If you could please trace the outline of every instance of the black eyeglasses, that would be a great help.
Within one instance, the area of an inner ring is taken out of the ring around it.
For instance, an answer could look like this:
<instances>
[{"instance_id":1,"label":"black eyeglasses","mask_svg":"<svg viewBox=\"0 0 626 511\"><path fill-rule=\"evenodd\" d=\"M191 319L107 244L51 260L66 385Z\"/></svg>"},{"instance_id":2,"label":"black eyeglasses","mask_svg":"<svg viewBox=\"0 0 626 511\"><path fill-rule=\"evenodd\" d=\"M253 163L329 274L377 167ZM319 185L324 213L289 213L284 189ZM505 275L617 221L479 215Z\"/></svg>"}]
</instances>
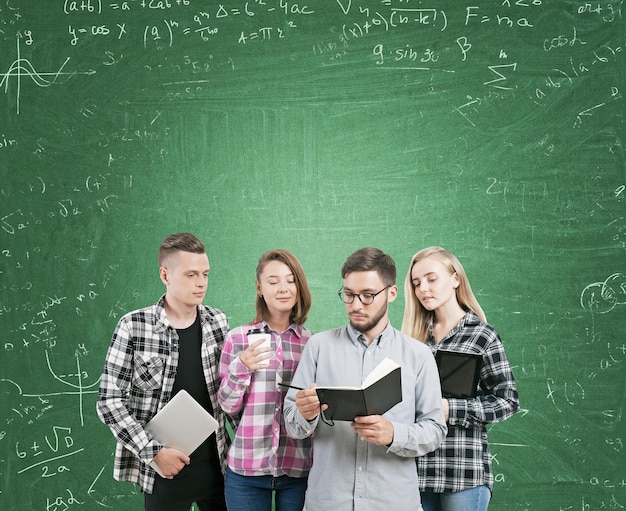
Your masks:
<instances>
[{"instance_id":1,"label":"black eyeglasses","mask_svg":"<svg viewBox=\"0 0 626 511\"><path fill-rule=\"evenodd\" d=\"M387 289L391 287L391 285L387 285L387 286L378 292L374 293L355 293L344 291L343 287L338 291L338 295L341 300L346 304L352 304L357 297L363 305L371 305L374 301L375 297Z\"/></svg>"}]
</instances>

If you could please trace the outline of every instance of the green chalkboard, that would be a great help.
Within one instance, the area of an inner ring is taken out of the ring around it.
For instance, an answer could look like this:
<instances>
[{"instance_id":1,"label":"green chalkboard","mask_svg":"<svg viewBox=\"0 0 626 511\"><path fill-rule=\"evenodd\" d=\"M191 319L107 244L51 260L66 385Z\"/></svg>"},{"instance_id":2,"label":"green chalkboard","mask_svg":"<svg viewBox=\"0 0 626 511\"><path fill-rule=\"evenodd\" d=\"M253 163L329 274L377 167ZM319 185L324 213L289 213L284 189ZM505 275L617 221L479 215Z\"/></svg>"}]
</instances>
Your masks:
<instances>
[{"instance_id":1,"label":"green chalkboard","mask_svg":"<svg viewBox=\"0 0 626 511\"><path fill-rule=\"evenodd\" d=\"M623 2L546 0L296 0L7 0L0 7L0 506L1 510L140 510L141 498L134 486L112 480L113 437L95 415L95 397L104 358L115 323L124 312L155 302L163 291L156 262L157 245L170 232L193 231L206 242L212 268L207 302L225 310L233 327L252 318L254 269L259 255L270 248L288 248L299 256L308 275L314 301L308 326L317 331L344 324L346 314L336 295L342 261L356 248L375 245L394 256L402 280L412 254L429 245L442 245L460 257L487 316L501 334L517 377L523 411L490 431L496 480L492 510L541 511L623 509L626 505L624 404L626 397L626 176L624 156L625 30ZM403 296L391 306L391 321L400 327Z\"/></svg>"}]
</instances>

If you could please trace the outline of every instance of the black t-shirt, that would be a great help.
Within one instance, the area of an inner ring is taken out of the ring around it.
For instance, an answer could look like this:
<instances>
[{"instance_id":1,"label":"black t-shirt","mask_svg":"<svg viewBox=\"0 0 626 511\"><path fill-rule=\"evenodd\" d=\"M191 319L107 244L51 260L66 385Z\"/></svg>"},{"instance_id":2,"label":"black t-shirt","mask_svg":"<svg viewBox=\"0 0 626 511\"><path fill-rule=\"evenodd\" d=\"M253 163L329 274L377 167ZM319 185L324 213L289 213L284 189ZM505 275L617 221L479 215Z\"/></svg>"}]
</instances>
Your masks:
<instances>
[{"instance_id":1,"label":"black t-shirt","mask_svg":"<svg viewBox=\"0 0 626 511\"><path fill-rule=\"evenodd\" d=\"M172 396L183 388L210 413L213 414L213 409L211 404L202 366L201 352L202 336L200 319L198 315L190 327L183 329L176 329L179 339L179 359L177 372L174 383ZM217 460L216 438L214 433L190 456L192 463L196 461Z\"/></svg>"}]
</instances>

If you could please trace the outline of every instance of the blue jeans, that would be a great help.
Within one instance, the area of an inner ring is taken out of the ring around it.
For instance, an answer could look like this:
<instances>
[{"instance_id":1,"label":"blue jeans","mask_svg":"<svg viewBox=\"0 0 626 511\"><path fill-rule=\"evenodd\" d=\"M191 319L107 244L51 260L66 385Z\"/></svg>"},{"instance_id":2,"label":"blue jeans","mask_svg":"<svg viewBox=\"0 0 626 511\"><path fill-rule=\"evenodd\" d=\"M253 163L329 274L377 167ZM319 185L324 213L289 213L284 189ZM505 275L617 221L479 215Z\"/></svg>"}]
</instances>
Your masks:
<instances>
[{"instance_id":1,"label":"blue jeans","mask_svg":"<svg viewBox=\"0 0 626 511\"><path fill-rule=\"evenodd\" d=\"M455 492L435 493L431 491L420 492L422 506L424 511L487 511L491 493L488 487L483 485L463 491Z\"/></svg>"},{"instance_id":2,"label":"blue jeans","mask_svg":"<svg viewBox=\"0 0 626 511\"><path fill-rule=\"evenodd\" d=\"M307 477L297 478L285 476L276 477L268 476L243 476L235 473L227 467L225 478L225 494L228 511L272 511L272 498L275 497L275 511L302 511L307 487Z\"/></svg>"}]
</instances>

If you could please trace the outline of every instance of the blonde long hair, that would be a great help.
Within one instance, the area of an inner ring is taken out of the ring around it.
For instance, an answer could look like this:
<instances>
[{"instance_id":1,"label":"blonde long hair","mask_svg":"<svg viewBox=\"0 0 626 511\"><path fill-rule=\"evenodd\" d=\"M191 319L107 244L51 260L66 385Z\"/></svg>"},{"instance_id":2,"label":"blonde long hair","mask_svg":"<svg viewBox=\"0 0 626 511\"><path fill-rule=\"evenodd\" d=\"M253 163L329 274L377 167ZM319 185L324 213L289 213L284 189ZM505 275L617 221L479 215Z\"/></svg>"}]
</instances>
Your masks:
<instances>
[{"instance_id":1,"label":"blonde long hair","mask_svg":"<svg viewBox=\"0 0 626 511\"><path fill-rule=\"evenodd\" d=\"M459 284L455 291L457 300L462 309L466 311L472 310L482 321L486 322L485 314L475 297L464 269L457 257L441 247L433 246L419 251L412 257L404 284L405 302L404 314L401 331L423 342L427 339L430 328L434 319L434 311L427 311L419 301L416 296L411 276L413 266L418 262L427 258L432 257L444 265L451 274L456 273L458 278Z\"/></svg>"}]
</instances>

